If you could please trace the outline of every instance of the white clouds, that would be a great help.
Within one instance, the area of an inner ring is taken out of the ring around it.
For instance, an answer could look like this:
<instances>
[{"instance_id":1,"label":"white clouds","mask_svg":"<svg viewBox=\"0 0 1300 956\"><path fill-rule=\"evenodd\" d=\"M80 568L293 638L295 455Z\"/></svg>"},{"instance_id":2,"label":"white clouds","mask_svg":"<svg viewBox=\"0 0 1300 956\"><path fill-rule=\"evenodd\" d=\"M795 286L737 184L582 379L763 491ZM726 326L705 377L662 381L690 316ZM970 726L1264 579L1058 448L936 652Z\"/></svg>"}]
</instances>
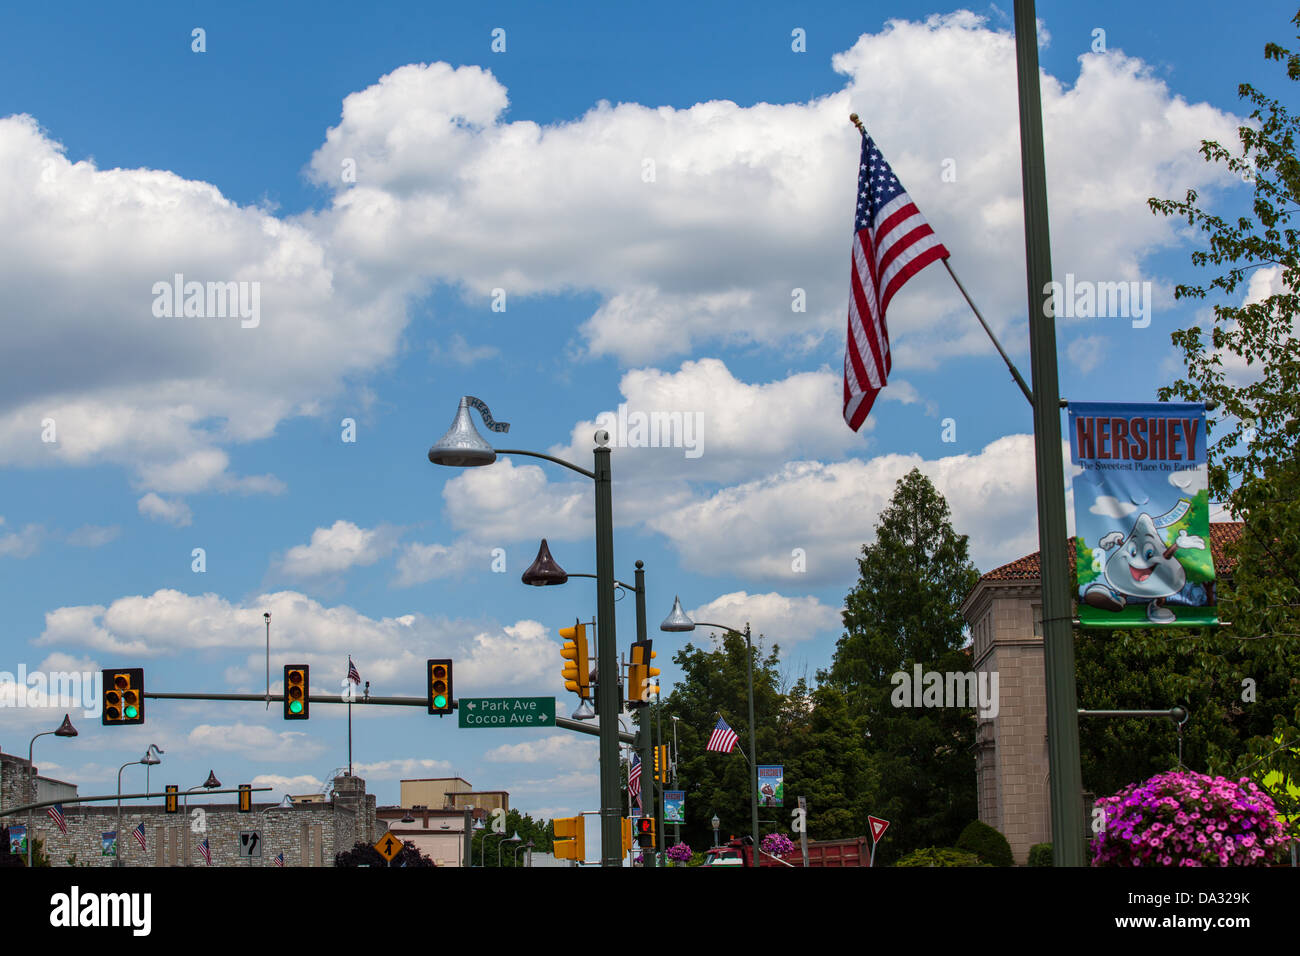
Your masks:
<instances>
[{"instance_id":1,"label":"white clouds","mask_svg":"<svg viewBox=\"0 0 1300 956\"><path fill-rule=\"evenodd\" d=\"M282 799L284 794L295 795L301 795L311 793L320 793L324 782L309 774L290 777L276 774L260 774L252 777L251 784L254 787L268 786L272 788L271 798L277 800ZM265 800L265 795L259 795L260 799Z\"/></svg>"},{"instance_id":2,"label":"white clouds","mask_svg":"<svg viewBox=\"0 0 1300 956\"><path fill-rule=\"evenodd\" d=\"M318 756L324 749L324 744L311 739L305 732L287 731L275 732L264 726L244 724L224 725L201 724L189 732L186 745L200 751L235 752L245 759L262 762L296 760Z\"/></svg>"},{"instance_id":3,"label":"white clouds","mask_svg":"<svg viewBox=\"0 0 1300 956\"><path fill-rule=\"evenodd\" d=\"M514 295L584 289L599 292L603 301L580 329L590 353L637 363L690 352L705 342L756 342L806 349L842 326L847 283L847 231L856 162L856 134L844 118L852 107L870 102L871 132L966 274L984 279L973 291L997 330L1018 322L1024 304L1014 39L965 11L916 22L893 21L831 59L845 87L807 103L739 105L715 100L682 109L599 103L581 117L547 127L502 120L509 93L489 71L443 64L403 66L345 101L342 117L311 161L314 178L335 190L333 207L313 222L347 256L371 265L429 273L482 296L498 285ZM1203 136L1230 137L1236 122L1216 109L1179 100L1138 61L1115 52L1084 56L1072 86L1046 75L1042 82L1056 261L1062 269L1098 279L1137 279L1148 250L1175 241L1175 224L1151 215L1144 200L1219 181L1195 151ZM923 274L895 304L895 367L933 366L953 355L989 350L945 276ZM357 184L343 185L337 171L345 158L357 157ZM795 289L806 292L807 312L790 309ZM944 160L955 161L956 182L941 179ZM653 182L642 177L647 160L654 164Z\"/></svg>"},{"instance_id":4,"label":"white clouds","mask_svg":"<svg viewBox=\"0 0 1300 956\"><path fill-rule=\"evenodd\" d=\"M423 758L406 758L354 764L354 771L360 776L369 780L391 780L410 779L421 775L426 776L432 773L447 774L451 772L453 766L446 761Z\"/></svg>"},{"instance_id":5,"label":"white clouds","mask_svg":"<svg viewBox=\"0 0 1300 956\"><path fill-rule=\"evenodd\" d=\"M533 741L502 745L486 752L483 756L484 761L495 763L542 763L559 769L578 768L590 768L598 763L598 744L594 738L571 734L557 734Z\"/></svg>"},{"instance_id":6,"label":"white clouds","mask_svg":"<svg viewBox=\"0 0 1300 956\"><path fill-rule=\"evenodd\" d=\"M121 526L110 526L84 525L66 535L65 540L73 546L92 548L100 547L115 540L121 534Z\"/></svg>"},{"instance_id":7,"label":"white clouds","mask_svg":"<svg viewBox=\"0 0 1300 956\"><path fill-rule=\"evenodd\" d=\"M6 289L6 369L0 388L0 465L120 464L128 468L141 491L184 493L210 489L252 493L276 489L275 479L265 476L248 481L231 474L222 444L268 437L281 420L316 406L351 371L369 369L392 353L405 318L402 279L337 269L320 240L304 227L229 201L215 188L162 170L96 168L91 161L71 162L30 116L0 118L0 284ZM152 311L154 282L170 281L177 272L195 281L247 281L260 283L261 325L242 329L238 318L157 318ZM43 420L54 419L58 441L41 441Z\"/></svg>"},{"instance_id":8,"label":"white clouds","mask_svg":"<svg viewBox=\"0 0 1300 956\"><path fill-rule=\"evenodd\" d=\"M329 528L318 528L312 533L310 544L291 547L279 565L285 575L296 578L309 578L341 573L355 566L370 566L391 552L396 545L397 530L382 526L375 529L363 529L351 522L339 519Z\"/></svg>"},{"instance_id":9,"label":"white clouds","mask_svg":"<svg viewBox=\"0 0 1300 956\"><path fill-rule=\"evenodd\" d=\"M706 620L729 627L742 628L748 622L755 637L761 634L770 642L775 642L784 646L816 636L820 633L841 628L840 609L825 606L814 596L788 597L775 592L751 595L743 590L722 595L706 604L687 613L695 621Z\"/></svg>"},{"instance_id":10,"label":"white clouds","mask_svg":"<svg viewBox=\"0 0 1300 956\"><path fill-rule=\"evenodd\" d=\"M1070 342L1067 348L1067 355L1070 361L1085 375L1091 372L1101 362L1107 341L1103 336L1079 336Z\"/></svg>"},{"instance_id":11,"label":"white clouds","mask_svg":"<svg viewBox=\"0 0 1300 956\"><path fill-rule=\"evenodd\" d=\"M979 452L926 461L918 455L886 455L867 461L852 460L838 463L792 462L770 475L720 491L648 522L649 526L669 538L686 568L704 573L725 567L737 574L792 583L835 581L851 575L860 546L873 540L875 520L891 498L897 481L915 466L928 476L951 505L955 530L970 535L971 554L978 567L987 568L1037 549L1033 436L1015 435L995 440ZM806 571L796 571L791 561L796 547L806 554ZM701 527L710 528L710 535L697 534Z\"/></svg>"},{"instance_id":12,"label":"white clouds","mask_svg":"<svg viewBox=\"0 0 1300 956\"><path fill-rule=\"evenodd\" d=\"M478 546L466 538L461 538L451 545L411 543L404 545L396 563L397 575L392 585L399 588L414 586L434 579L460 573L469 567L472 561L481 560L486 568L491 555L486 548Z\"/></svg>"},{"instance_id":13,"label":"white clouds","mask_svg":"<svg viewBox=\"0 0 1300 956\"><path fill-rule=\"evenodd\" d=\"M271 662L273 670L290 661L318 667L313 679L325 693L337 693L347 655L352 653L365 679L371 681L374 694L423 694L424 660L444 655L457 660L457 675L485 693L551 680L560 649L541 623L526 619L502 627L411 614L373 619L346 605L328 607L296 591L283 591L257 596L244 603L231 602L215 594L192 595L164 588L148 596L125 596L109 604L62 607L46 614L46 628L35 643L59 648L86 647L105 652L144 657L200 649L246 651L241 665L226 671L226 682L259 691L264 687L265 612L271 612Z\"/></svg>"},{"instance_id":14,"label":"white clouds","mask_svg":"<svg viewBox=\"0 0 1300 956\"><path fill-rule=\"evenodd\" d=\"M176 527L182 527L189 526L192 522L192 510L180 499L165 499L153 492L149 492L138 500L137 507L139 513L153 520L170 524Z\"/></svg>"},{"instance_id":15,"label":"white clouds","mask_svg":"<svg viewBox=\"0 0 1300 956\"><path fill-rule=\"evenodd\" d=\"M10 557L25 558L30 556L38 550L40 543L44 536L44 527L34 524L27 524L20 531L6 532L0 527L0 552L0 557ZM5 525L5 519L0 515L0 526Z\"/></svg>"}]
</instances>

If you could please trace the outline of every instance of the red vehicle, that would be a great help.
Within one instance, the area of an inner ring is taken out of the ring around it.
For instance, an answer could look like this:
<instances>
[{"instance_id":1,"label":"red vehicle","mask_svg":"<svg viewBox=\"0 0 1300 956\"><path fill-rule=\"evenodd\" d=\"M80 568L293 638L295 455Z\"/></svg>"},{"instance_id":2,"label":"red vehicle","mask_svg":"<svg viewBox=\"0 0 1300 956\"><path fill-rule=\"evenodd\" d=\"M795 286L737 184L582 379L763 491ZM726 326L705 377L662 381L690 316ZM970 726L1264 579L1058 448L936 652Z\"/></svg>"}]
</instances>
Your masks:
<instances>
[{"instance_id":1,"label":"red vehicle","mask_svg":"<svg viewBox=\"0 0 1300 956\"><path fill-rule=\"evenodd\" d=\"M839 840L808 841L808 867L868 867L870 860L870 845L867 837L858 837ZM752 866L752 846L748 838L733 840L722 846L710 848L706 853L705 866ZM760 851L760 867L803 868L803 855L797 844L795 849L781 858Z\"/></svg>"}]
</instances>

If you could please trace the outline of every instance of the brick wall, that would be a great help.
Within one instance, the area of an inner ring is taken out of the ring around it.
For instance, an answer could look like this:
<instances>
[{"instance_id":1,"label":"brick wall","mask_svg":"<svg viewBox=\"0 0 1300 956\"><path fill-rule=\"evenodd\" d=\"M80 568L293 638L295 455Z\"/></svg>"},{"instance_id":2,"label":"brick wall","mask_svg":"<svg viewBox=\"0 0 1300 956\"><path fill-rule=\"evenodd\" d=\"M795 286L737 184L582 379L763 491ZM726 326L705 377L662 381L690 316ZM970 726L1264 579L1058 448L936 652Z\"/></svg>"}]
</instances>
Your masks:
<instances>
[{"instance_id":1,"label":"brick wall","mask_svg":"<svg viewBox=\"0 0 1300 956\"><path fill-rule=\"evenodd\" d=\"M125 866L207 866L196 845L206 836L211 848L213 866L273 866L275 857L283 851L286 866L332 866L335 853L351 848L356 840L376 841L380 834L375 832L375 797L364 792L364 780L354 777L336 779L336 794L343 780L343 798L328 803L306 804L283 808L277 805L256 804L250 813L237 812L233 795L222 795L208 803L201 795L191 794L188 817L182 800L181 812L167 815L162 804L122 806L118 846ZM63 834L43 810L33 812L34 835L43 841L53 866L68 866L67 858L75 854L76 865L113 866L113 858L102 856L101 833L118 829L116 803L68 805L64 808L69 833ZM261 839L261 858L240 858L240 832L257 830ZM145 827L147 850L143 852L131 832L142 821Z\"/></svg>"}]
</instances>

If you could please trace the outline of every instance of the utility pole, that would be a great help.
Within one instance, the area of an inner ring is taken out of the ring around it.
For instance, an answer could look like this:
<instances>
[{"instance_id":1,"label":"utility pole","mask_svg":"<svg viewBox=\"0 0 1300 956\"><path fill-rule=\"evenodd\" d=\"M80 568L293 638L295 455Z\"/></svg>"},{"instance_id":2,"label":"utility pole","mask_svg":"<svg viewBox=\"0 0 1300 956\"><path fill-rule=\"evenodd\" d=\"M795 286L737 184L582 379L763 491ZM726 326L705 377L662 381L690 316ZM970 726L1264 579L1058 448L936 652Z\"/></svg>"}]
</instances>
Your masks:
<instances>
[{"instance_id":1,"label":"utility pole","mask_svg":"<svg viewBox=\"0 0 1300 956\"><path fill-rule=\"evenodd\" d=\"M1035 8L1034 0L1015 0L1014 13L1020 121L1029 336L1030 340L1040 556L1052 833L1055 866L1084 866L1084 829L1072 620L1071 584L1068 564L1055 325L1050 284L1052 280Z\"/></svg>"}]
</instances>

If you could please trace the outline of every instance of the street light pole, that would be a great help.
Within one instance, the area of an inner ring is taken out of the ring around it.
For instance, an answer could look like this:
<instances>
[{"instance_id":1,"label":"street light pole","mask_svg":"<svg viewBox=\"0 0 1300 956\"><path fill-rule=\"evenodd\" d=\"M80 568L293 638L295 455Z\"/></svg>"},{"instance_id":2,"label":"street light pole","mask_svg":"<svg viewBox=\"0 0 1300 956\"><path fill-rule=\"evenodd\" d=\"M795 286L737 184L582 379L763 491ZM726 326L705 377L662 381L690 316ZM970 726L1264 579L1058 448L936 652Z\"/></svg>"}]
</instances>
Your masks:
<instances>
[{"instance_id":1,"label":"street light pole","mask_svg":"<svg viewBox=\"0 0 1300 956\"><path fill-rule=\"evenodd\" d=\"M753 652L750 626L747 621L743 633L746 641L747 671L747 687L749 722L749 764L751 799L751 837L753 845L753 857L757 866L759 845L757 768L756 759L756 735L753 682ZM680 632L693 631L698 625L738 633L735 629L725 625L694 621L682 610L679 599L675 599L672 611L660 626L661 630L668 632Z\"/></svg>"},{"instance_id":2,"label":"street light pole","mask_svg":"<svg viewBox=\"0 0 1300 956\"><path fill-rule=\"evenodd\" d=\"M29 754L28 773L31 784L31 802L36 802L36 778L34 762L34 741L42 736L51 735L66 737L78 736L78 733L70 721L70 715L66 714L60 727L53 731L39 733L33 737L29 743ZM32 827L32 812L28 809L26 840L27 847L26 864L29 869L32 865L33 832Z\"/></svg>"},{"instance_id":3,"label":"street light pole","mask_svg":"<svg viewBox=\"0 0 1300 956\"><path fill-rule=\"evenodd\" d=\"M1035 6L1032 0L1015 0L1014 4L1029 320L1040 559L1051 819L1055 866L1085 866L1082 788L1077 716L1077 697L1067 542L1055 325L1051 294L1051 262Z\"/></svg>"},{"instance_id":4,"label":"street light pole","mask_svg":"<svg viewBox=\"0 0 1300 956\"><path fill-rule=\"evenodd\" d=\"M477 408L490 430L508 432L509 423L493 421L485 403L473 396L462 396L451 428L429 449L428 457L431 463L456 467L486 466L495 462L498 454L535 457L554 462L592 479L595 484L595 505L597 582L598 674L597 707L605 712L599 727L602 866L621 866L621 822L618 725L617 716L621 708L618 690L618 661L614 607L614 574L612 496L609 432L603 429L595 432L594 471L589 471L557 457L532 451L492 448L477 431L469 412L470 407Z\"/></svg>"}]
</instances>

